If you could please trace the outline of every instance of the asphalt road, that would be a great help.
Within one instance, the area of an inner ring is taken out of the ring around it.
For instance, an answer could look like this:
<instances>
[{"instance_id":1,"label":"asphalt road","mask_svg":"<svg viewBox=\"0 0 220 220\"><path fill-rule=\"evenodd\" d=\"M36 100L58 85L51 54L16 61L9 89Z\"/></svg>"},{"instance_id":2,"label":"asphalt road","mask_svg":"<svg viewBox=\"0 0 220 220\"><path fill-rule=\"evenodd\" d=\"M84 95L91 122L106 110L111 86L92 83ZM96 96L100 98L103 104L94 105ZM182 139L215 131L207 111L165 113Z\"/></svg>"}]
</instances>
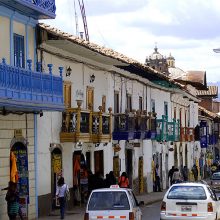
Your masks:
<instances>
[{"instance_id":1,"label":"asphalt road","mask_svg":"<svg viewBox=\"0 0 220 220\"><path fill-rule=\"evenodd\" d=\"M143 216L142 217L143 220L159 220L160 218L160 206L161 202L159 202L149 205L144 206L140 209L142 209Z\"/></svg>"}]
</instances>

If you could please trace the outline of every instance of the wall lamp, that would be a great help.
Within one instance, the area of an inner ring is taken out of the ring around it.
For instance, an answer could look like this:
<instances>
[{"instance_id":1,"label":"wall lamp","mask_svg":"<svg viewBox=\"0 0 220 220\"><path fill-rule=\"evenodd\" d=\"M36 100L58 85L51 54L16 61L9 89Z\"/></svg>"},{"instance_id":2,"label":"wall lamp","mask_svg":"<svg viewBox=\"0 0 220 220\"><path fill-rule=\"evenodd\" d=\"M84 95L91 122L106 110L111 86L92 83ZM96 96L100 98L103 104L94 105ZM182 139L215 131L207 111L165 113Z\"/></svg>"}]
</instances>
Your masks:
<instances>
[{"instance_id":1,"label":"wall lamp","mask_svg":"<svg viewBox=\"0 0 220 220\"><path fill-rule=\"evenodd\" d=\"M90 83L93 83L95 80L95 75L93 74L91 75L90 76Z\"/></svg>"},{"instance_id":2,"label":"wall lamp","mask_svg":"<svg viewBox=\"0 0 220 220\"><path fill-rule=\"evenodd\" d=\"M70 67L66 68L66 77L71 75L72 71L71 67L69 66Z\"/></svg>"}]
</instances>

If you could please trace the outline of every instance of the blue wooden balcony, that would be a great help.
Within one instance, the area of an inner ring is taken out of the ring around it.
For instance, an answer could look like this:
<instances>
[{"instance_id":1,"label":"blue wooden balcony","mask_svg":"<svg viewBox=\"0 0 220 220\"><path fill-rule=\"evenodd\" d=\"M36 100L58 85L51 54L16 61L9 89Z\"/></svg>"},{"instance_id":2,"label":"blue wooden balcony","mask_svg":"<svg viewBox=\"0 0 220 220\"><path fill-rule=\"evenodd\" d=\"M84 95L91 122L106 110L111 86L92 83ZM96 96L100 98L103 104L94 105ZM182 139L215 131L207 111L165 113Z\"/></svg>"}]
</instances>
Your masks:
<instances>
[{"instance_id":1,"label":"blue wooden balcony","mask_svg":"<svg viewBox=\"0 0 220 220\"><path fill-rule=\"evenodd\" d=\"M13 10L18 11L27 16L36 19L51 19L55 18L56 14L55 16L56 9L55 0L6 0L0 0L0 5L2 5Z\"/></svg>"},{"instance_id":2,"label":"blue wooden balcony","mask_svg":"<svg viewBox=\"0 0 220 220\"><path fill-rule=\"evenodd\" d=\"M156 140L159 141L167 141L168 126L167 122L168 124L168 121L167 116L164 115L163 114L161 119L157 119L156 122Z\"/></svg>"},{"instance_id":3,"label":"blue wooden balcony","mask_svg":"<svg viewBox=\"0 0 220 220\"><path fill-rule=\"evenodd\" d=\"M62 72L63 68L61 66L59 69L60 76L54 76L52 73L52 64L48 64L49 70L49 74L31 70L31 60L28 60L28 69L18 68L20 67L11 66L6 64L6 63L4 58L0 64L0 107L10 111L14 111L31 112L46 110L55 110L59 111L64 109L63 100L63 87Z\"/></svg>"},{"instance_id":4,"label":"blue wooden balcony","mask_svg":"<svg viewBox=\"0 0 220 220\"><path fill-rule=\"evenodd\" d=\"M172 122L167 122L168 129L167 130L167 141L179 141L180 139L180 123L178 119L176 122L176 118L175 120L174 118Z\"/></svg>"},{"instance_id":5,"label":"blue wooden balcony","mask_svg":"<svg viewBox=\"0 0 220 220\"><path fill-rule=\"evenodd\" d=\"M114 141L115 140L131 140L135 139L135 115L132 113L124 113L120 114L114 114L114 130L112 136Z\"/></svg>"},{"instance_id":6,"label":"blue wooden balcony","mask_svg":"<svg viewBox=\"0 0 220 220\"><path fill-rule=\"evenodd\" d=\"M209 136L209 143L210 145L214 145L218 143L218 134L212 134L210 135Z\"/></svg>"}]
</instances>

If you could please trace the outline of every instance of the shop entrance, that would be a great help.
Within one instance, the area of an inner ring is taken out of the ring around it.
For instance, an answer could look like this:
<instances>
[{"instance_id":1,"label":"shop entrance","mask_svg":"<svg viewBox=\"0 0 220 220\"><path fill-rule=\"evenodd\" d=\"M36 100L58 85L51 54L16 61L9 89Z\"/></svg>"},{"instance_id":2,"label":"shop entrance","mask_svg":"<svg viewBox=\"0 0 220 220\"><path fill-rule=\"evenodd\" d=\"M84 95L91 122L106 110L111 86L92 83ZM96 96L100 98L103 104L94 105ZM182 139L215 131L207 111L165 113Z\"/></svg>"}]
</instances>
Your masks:
<instances>
[{"instance_id":1,"label":"shop entrance","mask_svg":"<svg viewBox=\"0 0 220 220\"><path fill-rule=\"evenodd\" d=\"M29 184L28 165L28 159L27 146L23 144L25 143L19 142L15 142L11 148L10 168L10 173L11 181L16 182L17 182L17 186L19 193L20 200L19 201L24 219L27 219L28 215L29 194ZM18 178L17 180L16 173L16 167L17 169Z\"/></svg>"},{"instance_id":2,"label":"shop entrance","mask_svg":"<svg viewBox=\"0 0 220 220\"><path fill-rule=\"evenodd\" d=\"M73 154L73 184L74 200L74 204L77 205L81 205L81 203L85 203L86 201L88 190L88 169L86 161L84 156L81 151L75 151Z\"/></svg>"},{"instance_id":3,"label":"shop entrance","mask_svg":"<svg viewBox=\"0 0 220 220\"><path fill-rule=\"evenodd\" d=\"M58 148L56 148L52 151L51 156L51 188L52 198L55 198L57 199L53 200L55 199L52 199L52 208L56 208L60 206L59 205L58 199L56 197L57 182L60 176L61 178L62 174L62 151Z\"/></svg>"}]
</instances>

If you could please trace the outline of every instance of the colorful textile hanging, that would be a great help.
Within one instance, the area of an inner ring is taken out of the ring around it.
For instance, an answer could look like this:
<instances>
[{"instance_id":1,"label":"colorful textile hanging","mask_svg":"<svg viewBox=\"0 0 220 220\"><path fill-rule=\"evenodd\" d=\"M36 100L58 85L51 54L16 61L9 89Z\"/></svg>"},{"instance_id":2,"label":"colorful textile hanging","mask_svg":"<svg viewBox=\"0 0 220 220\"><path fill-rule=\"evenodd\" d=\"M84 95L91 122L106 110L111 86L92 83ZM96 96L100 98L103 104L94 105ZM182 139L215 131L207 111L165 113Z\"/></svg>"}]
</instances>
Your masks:
<instances>
[{"instance_id":1,"label":"colorful textile hanging","mask_svg":"<svg viewBox=\"0 0 220 220\"><path fill-rule=\"evenodd\" d=\"M16 157L14 153L12 151L10 154L10 155L11 170L10 171L10 181L15 182L13 183L17 183L18 181L18 173L16 161Z\"/></svg>"}]
</instances>

